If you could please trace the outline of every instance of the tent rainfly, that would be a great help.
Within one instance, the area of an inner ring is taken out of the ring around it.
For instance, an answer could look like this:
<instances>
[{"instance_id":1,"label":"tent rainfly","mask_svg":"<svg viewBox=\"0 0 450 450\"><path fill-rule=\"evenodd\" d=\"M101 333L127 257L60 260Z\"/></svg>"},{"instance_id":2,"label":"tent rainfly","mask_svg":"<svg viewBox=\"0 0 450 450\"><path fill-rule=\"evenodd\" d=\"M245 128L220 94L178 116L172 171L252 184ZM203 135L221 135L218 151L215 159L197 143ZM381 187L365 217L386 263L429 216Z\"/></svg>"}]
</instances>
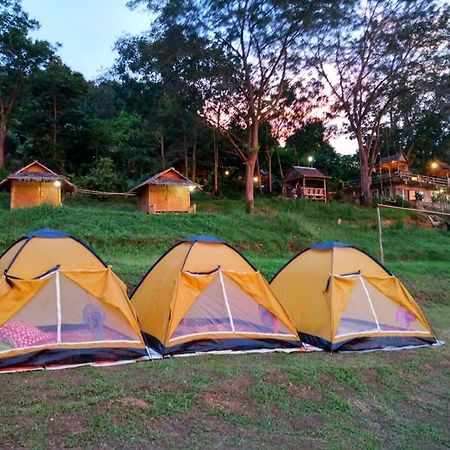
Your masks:
<instances>
[{"instance_id":1,"label":"tent rainfly","mask_svg":"<svg viewBox=\"0 0 450 450\"><path fill-rule=\"evenodd\" d=\"M301 346L295 327L285 310L278 301L261 275L237 250L223 241L206 236L194 236L179 242L157 261L145 276L131 298L148 345L164 355L180 353L190 353L229 350L247 351L257 349L297 348Z\"/></svg>"},{"instance_id":2,"label":"tent rainfly","mask_svg":"<svg viewBox=\"0 0 450 450\"><path fill-rule=\"evenodd\" d=\"M349 244L334 242L325 242L313 246L298 254L281 269L271 282L271 288L293 319L302 341L329 350L363 350L430 345L438 342L428 322L420 308L400 281L371 256Z\"/></svg>"},{"instance_id":3,"label":"tent rainfly","mask_svg":"<svg viewBox=\"0 0 450 450\"><path fill-rule=\"evenodd\" d=\"M38 206L43 204L47 204L55 206L61 206L62 202L62 197L61 192L73 192L76 188L67 178L54 172L36 160L30 164L15 172L9 175L0 182L0 190L4 190L8 189L10 192L10 209Z\"/></svg>"},{"instance_id":4,"label":"tent rainfly","mask_svg":"<svg viewBox=\"0 0 450 450\"><path fill-rule=\"evenodd\" d=\"M130 191L130 193L135 194L139 197L140 210L145 213L168 212L195 212L195 205L191 206L190 193L200 186L190 180L172 167L151 177Z\"/></svg>"},{"instance_id":5,"label":"tent rainfly","mask_svg":"<svg viewBox=\"0 0 450 450\"><path fill-rule=\"evenodd\" d=\"M145 358L147 354L134 311L127 297L125 284L86 245L63 232L47 229L31 233L13 244L0 258L0 366L0 371L10 371L46 368L57 368L85 364L111 364Z\"/></svg>"}]
</instances>

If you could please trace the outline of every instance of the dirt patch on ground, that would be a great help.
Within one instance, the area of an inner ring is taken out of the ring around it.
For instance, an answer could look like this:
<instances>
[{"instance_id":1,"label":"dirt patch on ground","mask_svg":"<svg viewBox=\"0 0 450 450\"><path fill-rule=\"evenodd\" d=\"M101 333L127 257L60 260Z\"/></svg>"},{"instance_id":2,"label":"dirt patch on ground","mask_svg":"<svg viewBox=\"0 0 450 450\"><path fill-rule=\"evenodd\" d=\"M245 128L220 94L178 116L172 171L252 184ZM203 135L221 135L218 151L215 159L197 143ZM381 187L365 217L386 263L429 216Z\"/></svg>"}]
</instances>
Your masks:
<instances>
[{"instance_id":1,"label":"dirt patch on ground","mask_svg":"<svg viewBox=\"0 0 450 450\"><path fill-rule=\"evenodd\" d=\"M246 390L246 388L254 382L253 378L247 377L234 375L226 378L225 380L221 379L216 380L211 386L211 390L217 391L219 390L223 392L232 393L241 393Z\"/></svg>"},{"instance_id":2,"label":"dirt patch on ground","mask_svg":"<svg viewBox=\"0 0 450 450\"><path fill-rule=\"evenodd\" d=\"M304 400L322 401L323 397L322 393L318 389L314 389L309 386L305 385L298 384L290 382L285 382L285 385L289 392L294 396Z\"/></svg>"},{"instance_id":3,"label":"dirt patch on ground","mask_svg":"<svg viewBox=\"0 0 450 450\"><path fill-rule=\"evenodd\" d=\"M255 413L255 409L246 393L247 388L252 382L250 378L235 376L231 376L223 380L218 380L212 384L209 388L200 392L197 397L197 402L201 407L201 405L214 408L218 408L225 411L256 417Z\"/></svg>"},{"instance_id":4,"label":"dirt patch on ground","mask_svg":"<svg viewBox=\"0 0 450 450\"><path fill-rule=\"evenodd\" d=\"M363 372L362 375L362 381L372 387L376 387L378 388L380 384L380 379L378 374L376 370L372 369Z\"/></svg>"},{"instance_id":5,"label":"dirt patch on ground","mask_svg":"<svg viewBox=\"0 0 450 450\"><path fill-rule=\"evenodd\" d=\"M241 251L248 251L263 252L265 249L265 245L259 242L239 242L238 241L237 246Z\"/></svg>"},{"instance_id":6,"label":"dirt patch on ground","mask_svg":"<svg viewBox=\"0 0 450 450\"><path fill-rule=\"evenodd\" d=\"M250 416L255 416L254 412L254 408L250 405L248 400L231 396L227 393L216 392L208 391L204 391L199 394L197 398L197 403L201 406L207 406L220 409L229 412L237 413Z\"/></svg>"},{"instance_id":7,"label":"dirt patch on ground","mask_svg":"<svg viewBox=\"0 0 450 450\"><path fill-rule=\"evenodd\" d=\"M287 252L292 253L298 253L306 248L308 248L303 245L299 245L294 243L288 243L287 247L286 248Z\"/></svg>"},{"instance_id":8,"label":"dirt patch on ground","mask_svg":"<svg viewBox=\"0 0 450 450\"><path fill-rule=\"evenodd\" d=\"M394 219L384 219L383 218L382 223L383 228L390 228L396 225L397 221Z\"/></svg>"},{"instance_id":9,"label":"dirt patch on ground","mask_svg":"<svg viewBox=\"0 0 450 450\"><path fill-rule=\"evenodd\" d=\"M367 414L373 411L373 405L366 401L360 400L362 399L354 399L349 398L348 400L350 404L354 406L357 410L364 414Z\"/></svg>"},{"instance_id":10,"label":"dirt patch on ground","mask_svg":"<svg viewBox=\"0 0 450 450\"><path fill-rule=\"evenodd\" d=\"M136 408L141 409L146 409L151 407L150 403L144 400L132 397L125 397L115 401L115 403L119 403L121 405L128 407Z\"/></svg>"},{"instance_id":11,"label":"dirt patch on ground","mask_svg":"<svg viewBox=\"0 0 450 450\"><path fill-rule=\"evenodd\" d=\"M305 448L313 450L324 448L324 443L321 437L312 437L305 434L305 427L314 426L312 422L306 423L303 419L291 418L298 423L298 428L262 429L259 425L231 423L219 418L200 411L191 413L182 419L178 418L168 421L156 421L151 425L164 436L170 436L170 441L157 438L152 443L152 448L186 448L188 442L190 448L206 448L231 449L250 448L254 449L261 448ZM264 416L260 414L259 418L264 421ZM273 416L269 420L273 423ZM286 421L282 424L287 425Z\"/></svg>"},{"instance_id":12,"label":"dirt patch on ground","mask_svg":"<svg viewBox=\"0 0 450 450\"><path fill-rule=\"evenodd\" d=\"M433 225L428 216L424 214L419 214L421 215L409 215L405 216L403 220L403 224L406 228L417 227L428 229L434 228L433 227Z\"/></svg>"}]
</instances>

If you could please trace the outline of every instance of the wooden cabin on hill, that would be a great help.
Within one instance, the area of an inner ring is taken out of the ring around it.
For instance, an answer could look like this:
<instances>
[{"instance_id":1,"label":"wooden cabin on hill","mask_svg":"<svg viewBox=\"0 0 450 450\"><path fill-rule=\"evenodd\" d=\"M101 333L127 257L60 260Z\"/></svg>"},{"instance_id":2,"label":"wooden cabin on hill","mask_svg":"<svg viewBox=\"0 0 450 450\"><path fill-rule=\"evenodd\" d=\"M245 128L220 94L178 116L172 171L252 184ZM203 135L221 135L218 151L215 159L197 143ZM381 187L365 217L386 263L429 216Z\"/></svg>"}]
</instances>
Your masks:
<instances>
[{"instance_id":1,"label":"wooden cabin on hill","mask_svg":"<svg viewBox=\"0 0 450 450\"><path fill-rule=\"evenodd\" d=\"M450 166L445 163L432 163L429 170L426 175L411 172L409 160L405 154L402 153L380 158L372 177L372 193L390 199L394 199L400 197L406 201L430 204L438 198L446 198L450 200ZM345 194L347 199L357 201L361 193L361 187L359 179L352 182L347 182L344 187Z\"/></svg>"},{"instance_id":2,"label":"wooden cabin on hill","mask_svg":"<svg viewBox=\"0 0 450 450\"><path fill-rule=\"evenodd\" d=\"M200 186L190 180L172 167L151 177L131 190L130 193L135 194L139 197L140 210L146 213L169 212L195 212L195 205L191 205L190 193Z\"/></svg>"},{"instance_id":3,"label":"wooden cabin on hill","mask_svg":"<svg viewBox=\"0 0 450 450\"><path fill-rule=\"evenodd\" d=\"M4 180L0 181L0 190L10 190L10 209L38 206L44 204L55 206L62 206L62 192L73 192L77 188L65 177L56 173L37 161L33 161L32 163L13 173L7 176Z\"/></svg>"},{"instance_id":4,"label":"wooden cabin on hill","mask_svg":"<svg viewBox=\"0 0 450 450\"><path fill-rule=\"evenodd\" d=\"M330 177L323 174L317 169L312 167L296 166L292 166L288 171L283 181L282 193L284 197L293 198L303 198L322 201L327 201L327 181Z\"/></svg>"}]
</instances>

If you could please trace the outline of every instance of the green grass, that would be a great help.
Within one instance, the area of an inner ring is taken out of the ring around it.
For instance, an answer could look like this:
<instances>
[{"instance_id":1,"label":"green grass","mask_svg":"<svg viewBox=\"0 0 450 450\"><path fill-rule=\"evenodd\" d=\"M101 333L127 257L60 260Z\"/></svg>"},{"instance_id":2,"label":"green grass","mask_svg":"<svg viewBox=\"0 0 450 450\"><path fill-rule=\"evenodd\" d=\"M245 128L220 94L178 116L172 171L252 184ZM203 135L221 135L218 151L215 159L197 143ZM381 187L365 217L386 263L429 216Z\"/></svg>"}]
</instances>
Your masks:
<instances>
[{"instance_id":1,"label":"green grass","mask_svg":"<svg viewBox=\"0 0 450 450\"><path fill-rule=\"evenodd\" d=\"M448 422L450 398L450 352L447 346L398 352L377 352L366 354L331 354L326 353L211 356L180 358L99 369L88 368L0 376L0 448L239 448L284 448L377 449L384 448L433 449L448 448L450 441ZM221 237L238 247L269 278L297 251L317 241L336 240L351 242L375 256L379 254L375 210L334 203L325 204L277 199L257 200L255 215L246 214L241 202L226 200L214 202L202 197L196 199L199 213L195 215L182 214L146 215L138 212L135 201L99 201L83 198L70 198L61 209L43 208L9 211L7 196L0 197L0 248L5 248L28 231L46 227L66 230L86 241L133 288L152 263L177 240L192 234L211 234ZM406 225L416 221L403 212L383 211L383 219L390 224L384 231L386 265L400 277L421 305L439 336L445 340L450 340L450 232Z\"/></svg>"}]
</instances>

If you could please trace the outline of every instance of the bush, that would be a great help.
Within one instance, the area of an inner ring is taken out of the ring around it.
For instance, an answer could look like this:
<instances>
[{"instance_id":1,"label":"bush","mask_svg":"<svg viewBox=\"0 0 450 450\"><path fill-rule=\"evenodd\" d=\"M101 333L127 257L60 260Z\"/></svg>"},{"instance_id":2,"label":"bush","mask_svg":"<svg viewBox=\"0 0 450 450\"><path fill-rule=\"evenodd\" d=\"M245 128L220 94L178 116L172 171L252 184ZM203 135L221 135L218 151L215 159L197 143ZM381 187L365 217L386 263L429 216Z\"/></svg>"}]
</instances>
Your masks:
<instances>
[{"instance_id":1,"label":"bush","mask_svg":"<svg viewBox=\"0 0 450 450\"><path fill-rule=\"evenodd\" d=\"M77 182L78 186L88 189L109 192L118 192L128 190L128 183L116 173L114 168L114 164L111 158L107 157L99 159L96 165L90 168L87 175L78 178Z\"/></svg>"},{"instance_id":2,"label":"bush","mask_svg":"<svg viewBox=\"0 0 450 450\"><path fill-rule=\"evenodd\" d=\"M0 168L0 181L7 177L8 176L10 172L8 171L4 168Z\"/></svg>"},{"instance_id":3,"label":"bush","mask_svg":"<svg viewBox=\"0 0 450 450\"><path fill-rule=\"evenodd\" d=\"M432 202L434 203L438 202L439 203L449 203L449 199L447 197L444 193L437 193L439 194L432 195Z\"/></svg>"},{"instance_id":4,"label":"bush","mask_svg":"<svg viewBox=\"0 0 450 450\"><path fill-rule=\"evenodd\" d=\"M394 200L390 203L396 206L408 208L411 208L412 206L407 200L403 199L404 198L400 196L396 196Z\"/></svg>"}]
</instances>

